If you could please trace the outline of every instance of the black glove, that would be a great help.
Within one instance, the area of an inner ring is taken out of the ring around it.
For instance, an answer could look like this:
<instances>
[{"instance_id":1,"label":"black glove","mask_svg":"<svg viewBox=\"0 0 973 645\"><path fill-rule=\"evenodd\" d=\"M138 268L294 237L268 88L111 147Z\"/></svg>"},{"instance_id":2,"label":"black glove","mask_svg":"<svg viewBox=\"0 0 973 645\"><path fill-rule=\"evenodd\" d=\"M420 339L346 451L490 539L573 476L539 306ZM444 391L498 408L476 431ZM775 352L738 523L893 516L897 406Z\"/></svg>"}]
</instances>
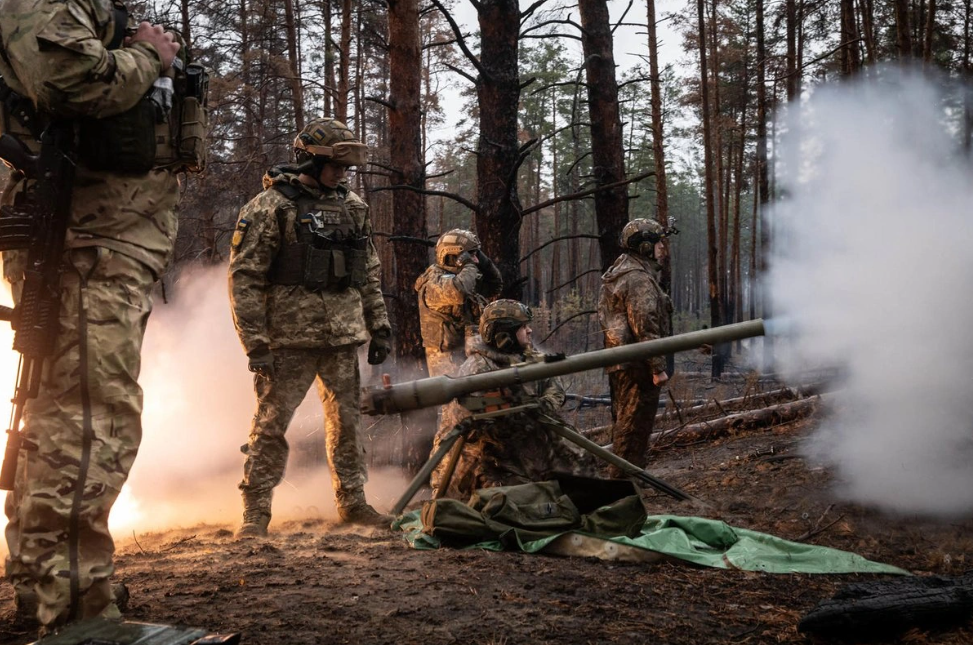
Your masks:
<instances>
[{"instance_id":1,"label":"black glove","mask_svg":"<svg viewBox=\"0 0 973 645\"><path fill-rule=\"evenodd\" d=\"M391 331L388 329L380 329L373 333L369 344L367 362L371 365L378 365L384 362L391 351Z\"/></svg>"},{"instance_id":2,"label":"black glove","mask_svg":"<svg viewBox=\"0 0 973 645\"><path fill-rule=\"evenodd\" d=\"M249 371L256 373L266 378L271 379L275 377L276 373L273 353L267 346L263 345L257 347L248 354L249 362L248 367Z\"/></svg>"},{"instance_id":3,"label":"black glove","mask_svg":"<svg viewBox=\"0 0 973 645\"><path fill-rule=\"evenodd\" d=\"M503 281L499 269L494 262L479 249L476 251L478 260L478 266L482 276L481 285L479 290L481 294L489 298L499 296L503 287Z\"/></svg>"},{"instance_id":4,"label":"black glove","mask_svg":"<svg viewBox=\"0 0 973 645\"><path fill-rule=\"evenodd\" d=\"M470 264L475 264L474 259L474 255L468 251L464 251L457 257L456 264L457 268L462 268Z\"/></svg>"}]
</instances>

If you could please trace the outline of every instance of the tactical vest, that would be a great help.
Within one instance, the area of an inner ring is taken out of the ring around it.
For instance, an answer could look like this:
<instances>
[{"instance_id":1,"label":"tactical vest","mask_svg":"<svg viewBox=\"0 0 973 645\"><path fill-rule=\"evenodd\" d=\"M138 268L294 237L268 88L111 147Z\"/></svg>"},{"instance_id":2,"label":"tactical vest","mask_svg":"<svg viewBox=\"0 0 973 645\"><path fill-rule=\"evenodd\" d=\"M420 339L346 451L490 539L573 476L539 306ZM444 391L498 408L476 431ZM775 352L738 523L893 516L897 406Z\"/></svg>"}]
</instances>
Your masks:
<instances>
[{"instance_id":1,"label":"tactical vest","mask_svg":"<svg viewBox=\"0 0 973 645\"><path fill-rule=\"evenodd\" d=\"M90 170L137 174L143 174L154 169L167 169L173 171L201 172L205 168L206 158L205 138L208 122L207 96L208 92L208 72L199 64L184 64L178 57L169 72L156 80L155 84L135 106L125 112L101 119L79 118L76 122L79 162ZM0 132L12 134L36 154L39 148L40 134L50 121L50 115L35 108L31 100L15 91L0 77ZM112 7L114 30L104 35L103 43L107 50L122 48L128 16L127 7L115 0ZM10 64L0 38L0 55L9 70Z\"/></svg>"},{"instance_id":2,"label":"tactical vest","mask_svg":"<svg viewBox=\"0 0 973 645\"><path fill-rule=\"evenodd\" d=\"M466 337L475 334L481 310L486 303L485 298L477 293L466 299L461 307L463 313L458 318L430 308L424 298L425 284L419 291L418 304L419 308L420 330L424 346L447 352L464 347Z\"/></svg>"},{"instance_id":3,"label":"tactical vest","mask_svg":"<svg viewBox=\"0 0 973 645\"><path fill-rule=\"evenodd\" d=\"M278 223L282 241L268 275L270 283L281 285L300 285L311 291L340 291L350 288L361 288L367 283L368 236L359 227L345 205L343 192L336 191L337 198L312 198L299 188L286 184L276 184L272 187L297 205L297 213L292 228L296 241L292 241L287 232L288 226L286 213L278 211Z\"/></svg>"}]
</instances>

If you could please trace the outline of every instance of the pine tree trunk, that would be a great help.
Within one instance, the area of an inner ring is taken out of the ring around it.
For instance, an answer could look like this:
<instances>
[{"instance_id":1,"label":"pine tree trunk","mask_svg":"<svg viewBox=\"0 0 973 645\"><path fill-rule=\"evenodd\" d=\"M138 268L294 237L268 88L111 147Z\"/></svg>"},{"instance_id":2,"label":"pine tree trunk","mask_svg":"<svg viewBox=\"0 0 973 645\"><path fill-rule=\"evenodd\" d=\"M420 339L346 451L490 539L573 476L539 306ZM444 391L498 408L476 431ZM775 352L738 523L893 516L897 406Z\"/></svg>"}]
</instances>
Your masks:
<instances>
[{"instance_id":1,"label":"pine tree trunk","mask_svg":"<svg viewBox=\"0 0 973 645\"><path fill-rule=\"evenodd\" d=\"M709 93L709 77L706 51L707 47L704 0L697 0L699 51L700 60L701 106L703 130L706 222L707 228L707 249L710 319L712 329L722 324L722 299L719 291L718 268L718 245L716 225L716 190L714 174L714 156ZM722 366L715 351L713 361L713 377L718 378L722 371Z\"/></svg>"},{"instance_id":2,"label":"pine tree trunk","mask_svg":"<svg viewBox=\"0 0 973 645\"><path fill-rule=\"evenodd\" d=\"M407 186L415 190L395 190L392 194L392 235L424 238L426 234L425 200L420 192L425 186L424 158L421 143L421 74L422 62L418 0L388 0L389 38L389 128L391 179L392 185ZM426 269L428 255L408 248L395 253L395 298L390 301L393 326L396 331L396 355L423 362L424 354L418 322L418 306L413 289L414 280Z\"/></svg>"},{"instance_id":3,"label":"pine tree trunk","mask_svg":"<svg viewBox=\"0 0 973 645\"><path fill-rule=\"evenodd\" d=\"M578 4L581 21L591 132L593 172L596 187L622 182L625 178L623 135L618 105L618 92L613 54L613 42L607 3L602 0L579 0ZM628 189L624 185L594 193L594 199L602 270L608 270L618 253L618 241L621 230L628 221Z\"/></svg>"},{"instance_id":4,"label":"pine tree trunk","mask_svg":"<svg viewBox=\"0 0 973 645\"><path fill-rule=\"evenodd\" d=\"M476 225L485 253L496 261L503 277L505 297L520 299L522 286L519 267L519 239L521 206L517 183L519 148L517 136L520 87L518 58L520 19L518 0L482 0L477 6L481 38L480 64L483 70L477 81L480 128L476 154L478 211L475 216Z\"/></svg>"}]
</instances>

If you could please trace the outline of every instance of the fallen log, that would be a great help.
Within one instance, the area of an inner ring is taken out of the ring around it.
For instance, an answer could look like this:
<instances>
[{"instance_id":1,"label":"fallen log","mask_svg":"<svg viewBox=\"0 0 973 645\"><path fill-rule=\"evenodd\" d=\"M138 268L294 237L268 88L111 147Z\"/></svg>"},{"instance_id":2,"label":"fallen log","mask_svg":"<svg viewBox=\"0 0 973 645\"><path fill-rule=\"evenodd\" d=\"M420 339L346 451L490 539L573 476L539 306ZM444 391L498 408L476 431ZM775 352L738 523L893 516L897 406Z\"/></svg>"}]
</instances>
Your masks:
<instances>
[{"instance_id":1,"label":"fallen log","mask_svg":"<svg viewBox=\"0 0 973 645\"><path fill-rule=\"evenodd\" d=\"M858 638L863 637L890 636L915 627L941 629L946 626L963 624L973 618L973 572L959 577L933 576L904 578L896 580L853 584L843 587L833 598L823 601L802 618L797 631L827 637Z\"/></svg>"},{"instance_id":2,"label":"fallen log","mask_svg":"<svg viewBox=\"0 0 973 645\"><path fill-rule=\"evenodd\" d=\"M775 425L790 422L805 417L815 410L823 397L819 395L809 398L726 416L721 418L683 426L653 434L655 444L670 437L681 443L688 443L716 438L735 431Z\"/></svg>"}]
</instances>

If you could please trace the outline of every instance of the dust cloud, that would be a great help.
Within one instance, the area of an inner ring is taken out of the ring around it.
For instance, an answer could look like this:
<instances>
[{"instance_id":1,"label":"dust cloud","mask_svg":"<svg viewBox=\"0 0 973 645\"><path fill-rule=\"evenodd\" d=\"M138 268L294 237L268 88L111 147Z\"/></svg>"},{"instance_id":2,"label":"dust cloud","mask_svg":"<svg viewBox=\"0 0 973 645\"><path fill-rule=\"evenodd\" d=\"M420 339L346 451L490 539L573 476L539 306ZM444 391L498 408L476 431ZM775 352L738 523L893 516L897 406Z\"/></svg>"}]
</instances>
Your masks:
<instances>
[{"instance_id":1,"label":"dust cloud","mask_svg":"<svg viewBox=\"0 0 973 645\"><path fill-rule=\"evenodd\" d=\"M177 284L168 286L170 301L165 305L157 295L144 342L140 383L144 389L143 438L138 456L129 479L112 511L110 525L114 537L123 542L138 534L205 523L238 524L243 513L238 489L244 457L239 448L246 443L255 402L251 375L247 369L247 361L232 324L227 294L226 267L183 271ZM310 465L294 448L299 442L324 441L323 415L315 386L311 387L287 434L293 451L284 482L275 489L274 522L315 517L336 518L329 472L323 459ZM397 469L370 469L365 495L380 512L389 509L408 484L405 475ZM0 389L12 392L16 355L10 349L12 340L0 326ZM10 396L0 395L0 413Z\"/></svg>"},{"instance_id":2,"label":"dust cloud","mask_svg":"<svg viewBox=\"0 0 973 645\"><path fill-rule=\"evenodd\" d=\"M772 214L776 249L770 280L775 313L792 317L798 328L785 363L791 370L820 365L840 366L845 385L810 448L812 455L835 468L838 492L848 499L895 513L962 517L973 512L973 398L969 384L973 370L973 304L969 297L973 276L973 189L970 160L962 156L956 135L961 132L962 90L916 73L884 68L870 79L818 88L790 117L780 150L779 180L784 199Z\"/></svg>"}]
</instances>

